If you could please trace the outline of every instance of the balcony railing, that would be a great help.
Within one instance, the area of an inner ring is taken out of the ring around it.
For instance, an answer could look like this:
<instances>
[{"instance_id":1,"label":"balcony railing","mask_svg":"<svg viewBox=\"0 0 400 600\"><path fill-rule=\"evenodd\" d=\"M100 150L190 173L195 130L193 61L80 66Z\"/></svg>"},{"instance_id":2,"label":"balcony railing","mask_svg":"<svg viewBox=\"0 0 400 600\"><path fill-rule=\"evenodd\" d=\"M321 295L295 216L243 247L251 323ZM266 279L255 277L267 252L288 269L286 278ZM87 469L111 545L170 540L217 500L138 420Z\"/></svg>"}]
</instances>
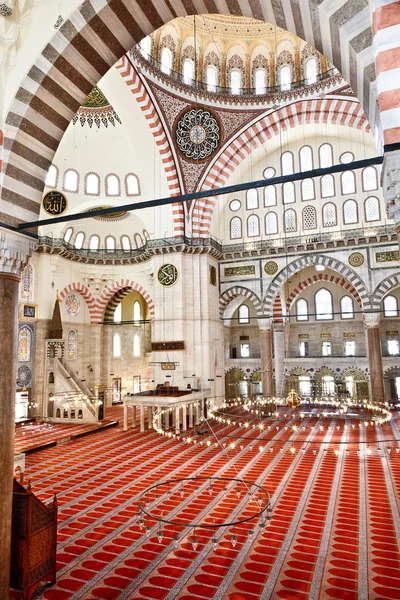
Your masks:
<instances>
[{"instance_id":1,"label":"balcony railing","mask_svg":"<svg viewBox=\"0 0 400 600\"><path fill-rule=\"evenodd\" d=\"M278 94L316 85L334 78L338 80L342 78L340 72L334 67L311 78L291 82L290 84L271 86L263 86L262 93L255 87L246 87L238 88L234 93L230 87L207 84L206 82L186 77L181 73L173 70L166 71L161 62L154 57L142 51L138 45L128 53L134 63L149 69L154 69L161 78L167 81L171 80L180 84L186 87L191 91L195 90L218 95L224 94L236 97L240 97L247 96L260 98L261 100Z\"/></svg>"},{"instance_id":2,"label":"balcony railing","mask_svg":"<svg viewBox=\"0 0 400 600\"><path fill-rule=\"evenodd\" d=\"M331 359L348 359L363 358L367 358L366 354L361 354L357 353L353 355L339 354L337 353L328 355L316 354L310 354L306 356L302 356L297 353L291 353L285 358L294 359L305 359L303 360L312 359L310 360L317 359L322 359L326 360Z\"/></svg>"}]
</instances>

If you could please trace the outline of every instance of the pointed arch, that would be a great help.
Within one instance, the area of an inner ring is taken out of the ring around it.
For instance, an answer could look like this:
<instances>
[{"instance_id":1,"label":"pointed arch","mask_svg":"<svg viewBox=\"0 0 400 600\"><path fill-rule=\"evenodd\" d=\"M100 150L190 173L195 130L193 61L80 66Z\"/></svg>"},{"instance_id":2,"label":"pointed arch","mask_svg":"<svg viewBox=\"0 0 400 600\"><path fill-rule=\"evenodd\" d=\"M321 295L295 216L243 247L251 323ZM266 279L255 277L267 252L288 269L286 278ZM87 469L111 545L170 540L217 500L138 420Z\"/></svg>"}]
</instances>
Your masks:
<instances>
[{"instance_id":1,"label":"pointed arch","mask_svg":"<svg viewBox=\"0 0 400 600\"><path fill-rule=\"evenodd\" d=\"M348 281L341 276L335 276L323 273L319 273L304 280L296 286L287 298L286 307L287 314L289 313L296 299L305 289L311 285L322 282L326 282L341 286L355 299L359 307L362 308L362 303L359 295L355 287Z\"/></svg>"},{"instance_id":2,"label":"pointed arch","mask_svg":"<svg viewBox=\"0 0 400 600\"><path fill-rule=\"evenodd\" d=\"M148 306L151 319L155 317L155 310L154 303L149 293L139 284L127 279L122 279L115 282L104 291L100 296L97 302L96 311L96 322L105 321L112 321L116 306L121 302L123 298L133 291L138 291L144 298Z\"/></svg>"},{"instance_id":3,"label":"pointed arch","mask_svg":"<svg viewBox=\"0 0 400 600\"><path fill-rule=\"evenodd\" d=\"M390 275L380 282L373 292L371 300L373 310L379 310L382 299L386 296L389 291L399 286L400 286L400 274L396 273L392 275Z\"/></svg>"},{"instance_id":4,"label":"pointed arch","mask_svg":"<svg viewBox=\"0 0 400 600\"><path fill-rule=\"evenodd\" d=\"M95 322L96 308L96 302L93 296L87 287L79 282L75 282L77 283L72 283L67 286L59 293L59 297L62 302L69 294L74 291L78 292L85 300L88 307L89 312L91 320L91 324Z\"/></svg>"},{"instance_id":5,"label":"pointed arch","mask_svg":"<svg viewBox=\"0 0 400 600\"><path fill-rule=\"evenodd\" d=\"M280 291L282 287L289 277L307 267L315 265L322 265L336 272L345 277L357 293L363 310L369 310L371 307L371 300L365 284L355 271L339 260L323 255L312 255L308 256L302 256L286 266L277 274L270 284L264 298L264 308L266 313L271 314L274 301L276 296Z\"/></svg>"},{"instance_id":6,"label":"pointed arch","mask_svg":"<svg viewBox=\"0 0 400 600\"><path fill-rule=\"evenodd\" d=\"M221 294L219 302L220 318L223 318L225 310L232 301L237 297L242 296L252 302L254 306L256 313L257 317L259 317L263 314L262 307L262 303L259 297L251 290L242 286L235 286L226 290Z\"/></svg>"}]
</instances>

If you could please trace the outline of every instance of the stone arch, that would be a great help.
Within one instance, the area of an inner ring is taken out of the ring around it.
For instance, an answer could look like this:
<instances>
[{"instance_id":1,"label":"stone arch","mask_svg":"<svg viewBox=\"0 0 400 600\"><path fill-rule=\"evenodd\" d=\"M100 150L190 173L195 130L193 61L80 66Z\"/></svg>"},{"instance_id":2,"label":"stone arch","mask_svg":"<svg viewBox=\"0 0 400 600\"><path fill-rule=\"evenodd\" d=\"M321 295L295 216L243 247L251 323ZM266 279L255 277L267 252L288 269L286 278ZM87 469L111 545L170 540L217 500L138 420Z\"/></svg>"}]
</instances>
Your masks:
<instances>
[{"instance_id":1,"label":"stone arch","mask_svg":"<svg viewBox=\"0 0 400 600\"><path fill-rule=\"evenodd\" d=\"M14 226L25 220L37 220L46 174L62 137L76 111L99 80L128 50L154 30L178 16L173 4L158 0L115 0L108 2L85 0L60 27L31 67L17 92L6 119L6 133L1 196L2 222ZM364 11L363 2L343 18L340 2L335 11L321 4L318 9L311 3L306 3L300 12L296 3L282 5L282 1L277 1L265 12L264 3L247 0L225 0L224 3L201 3L201 10L254 17L261 20L274 19L277 25L297 35L304 36L307 42L323 53L343 74L356 91L364 89L365 56L374 56L372 45L361 48L354 61L354 50L351 43L357 34L346 24ZM194 3L178 3L180 16L199 13ZM372 16L368 13L363 32L365 39L372 39ZM329 24L329 35L322 41L321 19ZM365 105L369 106L370 85L365 84ZM15 206L21 206L21 214L15 212ZM304 27L303 19L310 23L310 27ZM336 43L337 38L343 40L339 48ZM330 30L334 32L331 40Z\"/></svg>"},{"instance_id":2,"label":"stone arch","mask_svg":"<svg viewBox=\"0 0 400 600\"><path fill-rule=\"evenodd\" d=\"M72 283L67 286L59 293L59 297L61 301L64 301L67 296L74 291L79 293L85 300L89 311L91 323L95 323L97 311L96 310L96 302L92 294L86 286L79 282L75 282L77 283Z\"/></svg>"},{"instance_id":3,"label":"stone arch","mask_svg":"<svg viewBox=\"0 0 400 600\"><path fill-rule=\"evenodd\" d=\"M371 301L373 310L380 310L380 306L381 302L384 297L388 292L396 287L400 286L400 274L396 273L387 277L382 281L379 284L375 289L372 295Z\"/></svg>"},{"instance_id":4,"label":"stone arch","mask_svg":"<svg viewBox=\"0 0 400 600\"><path fill-rule=\"evenodd\" d=\"M325 366L321 366L315 373L315 379L318 380L322 379L322 377L326 376L333 377L335 381L336 380L336 376L335 372L330 368Z\"/></svg>"},{"instance_id":5,"label":"stone arch","mask_svg":"<svg viewBox=\"0 0 400 600\"><path fill-rule=\"evenodd\" d=\"M148 306L150 314L150 318L153 319L155 315L155 310L154 303L149 293L139 284L127 279L122 279L115 282L105 290L102 293L97 302L96 322L112 320L116 307L121 300L132 291L138 291L144 298Z\"/></svg>"},{"instance_id":6,"label":"stone arch","mask_svg":"<svg viewBox=\"0 0 400 600\"><path fill-rule=\"evenodd\" d=\"M202 179L201 191L210 190L225 185L228 179L241 162L259 146L281 132L302 124L317 124L328 123L348 126L369 131L370 127L358 100L354 99L350 101L325 98L321 100L306 100L295 102L267 115L263 116L249 127L237 135L212 163L208 166ZM198 200L194 204L197 210L193 212L193 233L201 237L209 235L212 215L216 201L215 196Z\"/></svg>"},{"instance_id":7,"label":"stone arch","mask_svg":"<svg viewBox=\"0 0 400 600\"><path fill-rule=\"evenodd\" d=\"M300 367L293 367L293 368L289 370L286 374L286 377L291 376L305 376L310 377L310 373L306 370Z\"/></svg>"},{"instance_id":8,"label":"stone arch","mask_svg":"<svg viewBox=\"0 0 400 600\"><path fill-rule=\"evenodd\" d=\"M229 304L237 297L241 296L249 300L253 303L256 313L257 317L261 317L263 312L262 307L262 303L260 299L254 292L249 289L242 286L235 286L224 291L220 297L219 303L220 317L222 319L225 311Z\"/></svg>"},{"instance_id":9,"label":"stone arch","mask_svg":"<svg viewBox=\"0 0 400 600\"><path fill-rule=\"evenodd\" d=\"M273 304L276 296L280 291L281 288L290 276L309 266L316 265L322 265L330 269L339 273L348 280L359 296L363 310L369 310L371 307L371 301L366 286L359 276L355 272L355 271L337 259L323 255L307 255L298 258L286 266L277 274L268 287L264 300L264 308L267 315L272 313Z\"/></svg>"},{"instance_id":10,"label":"stone arch","mask_svg":"<svg viewBox=\"0 0 400 600\"><path fill-rule=\"evenodd\" d=\"M320 273L308 278L299 284L291 293L287 298L286 307L287 315L289 313L296 299L305 289L311 285L322 282L326 282L333 283L342 287L349 293L361 308L362 306L361 300L357 291L352 284L341 277Z\"/></svg>"},{"instance_id":11,"label":"stone arch","mask_svg":"<svg viewBox=\"0 0 400 600\"><path fill-rule=\"evenodd\" d=\"M353 366L349 367L346 367L341 374L342 378L343 378L351 376L354 378L354 381L365 381L369 380L368 373L357 367Z\"/></svg>"}]
</instances>

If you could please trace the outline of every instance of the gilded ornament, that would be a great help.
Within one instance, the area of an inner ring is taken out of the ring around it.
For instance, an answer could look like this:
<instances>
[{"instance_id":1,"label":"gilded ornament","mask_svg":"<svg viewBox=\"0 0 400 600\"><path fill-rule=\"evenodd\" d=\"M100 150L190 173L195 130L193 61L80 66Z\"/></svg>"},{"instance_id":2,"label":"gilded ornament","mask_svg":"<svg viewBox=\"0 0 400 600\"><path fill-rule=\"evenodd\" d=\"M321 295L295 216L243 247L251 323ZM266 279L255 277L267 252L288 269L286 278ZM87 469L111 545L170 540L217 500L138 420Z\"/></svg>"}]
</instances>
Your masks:
<instances>
[{"instance_id":1,"label":"gilded ornament","mask_svg":"<svg viewBox=\"0 0 400 600\"><path fill-rule=\"evenodd\" d=\"M363 254L359 252L353 252L349 257L348 261L351 267L360 267L364 264L365 260L365 258Z\"/></svg>"},{"instance_id":2,"label":"gilded ornament","mask_svg":"<svg viewBox=\"0 0 400 600\"><path fill-rule=\"evenodd\" d=\"M301 402L301 399L299 395L292 389L288 395L286 399L286 401L287 405L294 408L299 406Z\"/></svg>"},{"instance_id":3,"label":"gilded ornament","mask_svg":"<svg viewBox=\"0 0 400 600\"><path fill-rule=\"evenodd\" d=\"M274 261L268 261L264 266L264 271L266 274L271 276L278 272L278 268L279 268L277 263Z\"/></svg>"},{"instance_id":4,"label":"gilded ornament","mask_svg":"<svg viewBox=\"0 0 400 600\"><path fill-rule=\"evenodd\" d=\"M255 266L253 265L247 265L245 266L241 266L225 268L224 271L224 275L225 277L236 276L251 275L255 275Z\"/></svg>"},{"instance_id":5,"label":"gilded ornament","mask_svg":"<svg viewBox=\"0 0 400 600\"><path fill-rule=\"evenodd\" d=\"M399 250L393 250L395 251L390 251L376 252L375 255L375 259L377 263L386 262L394 262L399 261L400 257Z\"/></svg>"},{"instance_id":6,"label":"gilded ornament","mask_svg":"<svg viewBox=\"0 0 400 600\"><path fill-rule=\"evenodd\" d=\"M158 282L165 287L171 287L177 282L179 275L178 268L177 270L176 266L170 263L166 263L159 268L157 275Z\"/></svg>"},{"instance_id":7,"label":"gilded ornament","mask_svg":"<svg viewBox=\"0 0 400 600\"><path fill-rule=\"evenodd\" d=\"M55 190L50 190L52 191L47 192L43 198L42 203L43 208L46 213L52 216L58 216L63 214L67 209L67 200L64 194Z\"/></svg>"}]
</instances>

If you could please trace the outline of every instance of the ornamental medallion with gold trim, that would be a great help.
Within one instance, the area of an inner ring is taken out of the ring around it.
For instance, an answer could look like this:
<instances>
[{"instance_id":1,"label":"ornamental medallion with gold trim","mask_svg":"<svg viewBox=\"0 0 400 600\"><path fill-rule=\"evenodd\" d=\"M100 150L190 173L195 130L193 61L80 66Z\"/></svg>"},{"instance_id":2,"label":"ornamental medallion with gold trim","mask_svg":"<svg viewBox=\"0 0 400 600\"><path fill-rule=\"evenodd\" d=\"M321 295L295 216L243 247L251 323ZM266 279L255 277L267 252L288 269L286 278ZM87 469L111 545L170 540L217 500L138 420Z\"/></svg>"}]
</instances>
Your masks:
<instances>
[{"instance_id":1,"label":"ornamental medallion with gold trim","mask_svg":"<svg viewBox=\"0 0 400 600\"><path fill-rule=\"evenodd\" d=\"M42 203L43 208L46 213L52 216L59 216L63 214L67 209L67 200L64 194L56 190L52 190L47 192L43 198Z\"/></svg>"},{"instance_id":2,"label":"ornamental medallion with gold trim","mask_svg":"<svg viewBox=\"0 0 400 600\"><path fill-rule=\"evenodd\" d=\"M364 263L365 259L363 254L359 252L353 252L349 257L348 261L351 267L361 267Z\"/></svg>"},{"instance_id":3,"label":"ornamental medallion with gold trim","mask_svg":"<svg viewBox=\"0 0 400 600\"><path fill-rule=\"evenodd\" d=\"M165 287L171 287L177 282L179 275L178 270L176 266L170 263L166 263L159 268L157 275L158 282Z\"/></svg>"},{"instance_id":4,"label":"ornamental medallion with gold trim","mask_svg":"<svg viewBox=\"0 0 400 600\"><path fill-rule=\"evenodd\" d=\"M264 266L264 270L266 274L271 276L275 274L278 270L278 264L274 261L267 261Z\"/></svg>"}]
</instances>

